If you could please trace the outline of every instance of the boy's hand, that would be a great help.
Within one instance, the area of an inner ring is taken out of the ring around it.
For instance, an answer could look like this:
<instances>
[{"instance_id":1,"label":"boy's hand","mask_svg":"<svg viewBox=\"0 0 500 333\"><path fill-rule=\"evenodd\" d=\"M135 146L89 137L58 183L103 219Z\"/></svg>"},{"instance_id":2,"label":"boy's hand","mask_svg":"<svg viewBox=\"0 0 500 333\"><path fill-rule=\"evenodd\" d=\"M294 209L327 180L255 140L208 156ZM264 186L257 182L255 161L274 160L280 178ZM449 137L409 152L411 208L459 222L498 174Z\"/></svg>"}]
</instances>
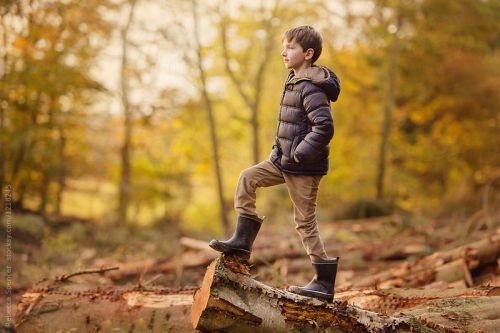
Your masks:
<instances>
[{"instance_id":1,"label":"boy's hand","mask_svg":"<svg viewBox=\"0 0 500 333\"><path fill-rule=\"evenodd\" d=\"M298 161L297 157L294 156L294 159L296 163L299 163L299 159Z\"/></svg>"}]
</instances>

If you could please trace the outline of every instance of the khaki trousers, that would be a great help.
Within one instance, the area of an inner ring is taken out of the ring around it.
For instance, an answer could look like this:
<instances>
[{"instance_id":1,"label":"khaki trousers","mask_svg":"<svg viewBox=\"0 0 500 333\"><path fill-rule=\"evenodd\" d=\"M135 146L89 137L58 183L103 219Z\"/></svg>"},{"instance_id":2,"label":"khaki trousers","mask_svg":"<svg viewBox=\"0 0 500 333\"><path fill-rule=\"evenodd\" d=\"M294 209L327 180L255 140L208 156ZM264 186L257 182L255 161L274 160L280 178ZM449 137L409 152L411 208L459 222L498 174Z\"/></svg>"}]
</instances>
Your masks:
<instances>
[{"instance_id":1,"label":"khaki trousers","mask_svg":"<svg viewBox=\"0 0 500 333\"><path fill-rule=\"evenodd\" d=\"M256 191L258 187L266 187L286 183L287 188L294 207L294 220L296 225L296 229L308 254L313 261L328 259L323 243L320 237L316 216L316 202L319 185L322 176L316 176L296 175L284 173L269 160L267 160L243 170L240 174L236 190L234 204L235 210L239 213L255 216L260 218L256 211Z\"/></svg>"}]
</instances>

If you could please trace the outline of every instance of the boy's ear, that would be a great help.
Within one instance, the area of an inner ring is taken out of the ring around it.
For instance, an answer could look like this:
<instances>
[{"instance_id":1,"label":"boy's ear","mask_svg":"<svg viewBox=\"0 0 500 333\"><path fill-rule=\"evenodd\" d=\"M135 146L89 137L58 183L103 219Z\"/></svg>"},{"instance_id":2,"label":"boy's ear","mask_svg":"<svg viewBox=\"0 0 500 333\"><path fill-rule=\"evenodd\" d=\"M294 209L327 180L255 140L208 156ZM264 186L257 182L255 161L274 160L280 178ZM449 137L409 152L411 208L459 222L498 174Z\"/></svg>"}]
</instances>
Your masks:
<instances>
[{"instance_id":1,"label":"boy's ear","mask_svg":"<svg viewBox=\"0 0 500 333\"><path fill-rule=\"evenodd\" d=\"M305 60L311 60L314 54L314 50L311 48L310 48L305 51Z\"/></svg>"}]
</instances>

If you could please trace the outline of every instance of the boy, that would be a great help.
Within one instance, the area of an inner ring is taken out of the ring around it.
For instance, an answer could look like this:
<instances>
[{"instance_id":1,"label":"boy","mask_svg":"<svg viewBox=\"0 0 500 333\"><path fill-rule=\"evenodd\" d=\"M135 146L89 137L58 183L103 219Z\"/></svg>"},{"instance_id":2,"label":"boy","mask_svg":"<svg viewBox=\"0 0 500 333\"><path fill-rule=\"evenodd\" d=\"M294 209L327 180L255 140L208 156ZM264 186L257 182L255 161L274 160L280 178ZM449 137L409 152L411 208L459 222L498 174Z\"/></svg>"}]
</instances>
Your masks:
<instances>
[{"instance_id":1,"label":"boy","mask_svg":"<svg viewBox=\"0 0 500 333\"><path fill-rule=\"evenodd\" d=\"M340 90L340 81L328 67L313 65L322 52L322 38L316 30L309 26L301 26L286 31L282 39L284 48L282 54L286 68L291 69L285 82L281 98L276 138L269 159L242 171L238 181L235 197L235 210L239 213L236 230L232 238L227 241L212 240L209 245L217 251L234 254L249 259L253 242L265 217L259 217L256 211L256 188L286 183L294 208L294 218L297 231L316 271L316 275L306 287L291 286L288 290L294 293L329 301L333 301L335 279L337 270L338 258L328 258L318 231L316 216L316 202L320 179L327 173L329 164L329 144L334 132L333 122L330 110L330 101L336 101Z\"/></svg>"}]
</instances>

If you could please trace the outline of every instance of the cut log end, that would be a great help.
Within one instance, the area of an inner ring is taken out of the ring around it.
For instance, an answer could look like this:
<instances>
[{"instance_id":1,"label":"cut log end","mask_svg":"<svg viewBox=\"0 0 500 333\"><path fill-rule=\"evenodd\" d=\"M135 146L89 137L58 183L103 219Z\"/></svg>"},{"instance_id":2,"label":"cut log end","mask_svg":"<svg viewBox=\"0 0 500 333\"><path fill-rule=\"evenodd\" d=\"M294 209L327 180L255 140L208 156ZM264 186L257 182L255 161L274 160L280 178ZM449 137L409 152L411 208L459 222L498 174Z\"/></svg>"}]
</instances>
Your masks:
<instances>
[{"instance_id":1,"label":"cut log end","mask_svg":"<svg viewBox=\"0 0 500 333\"><path fill-rule=\"evenodd\" d=\"M201 288L194 293L194 299L191 311L191 321L194 328L199 327L199 321L201 316L203 312L207 306L211 291L210 289L215 275L215 267L218 261L213 261L208 267L205 274L202 284Z\"/></svg>"},{"instance_id":2,"label":"cut log end","mask_svg":"<svg viewBox=\"0 0 500 333\"><path fill-rule=\"evenodd\" d=\"M211 297L218 292L212 287L218 282L213 280L224 278L228 274L238 274L242 276L249 276L249 264L247 260L231 255L222 254L219 258L211 263L207 269L200 289L195 292L191 313L191 322L194 328L201 330L205 329L202 322L203 317L208 313L214 312L223 312L241 320L249 324L260 324L263 320L222 299Z\"/></svg>"}]
</instances>

